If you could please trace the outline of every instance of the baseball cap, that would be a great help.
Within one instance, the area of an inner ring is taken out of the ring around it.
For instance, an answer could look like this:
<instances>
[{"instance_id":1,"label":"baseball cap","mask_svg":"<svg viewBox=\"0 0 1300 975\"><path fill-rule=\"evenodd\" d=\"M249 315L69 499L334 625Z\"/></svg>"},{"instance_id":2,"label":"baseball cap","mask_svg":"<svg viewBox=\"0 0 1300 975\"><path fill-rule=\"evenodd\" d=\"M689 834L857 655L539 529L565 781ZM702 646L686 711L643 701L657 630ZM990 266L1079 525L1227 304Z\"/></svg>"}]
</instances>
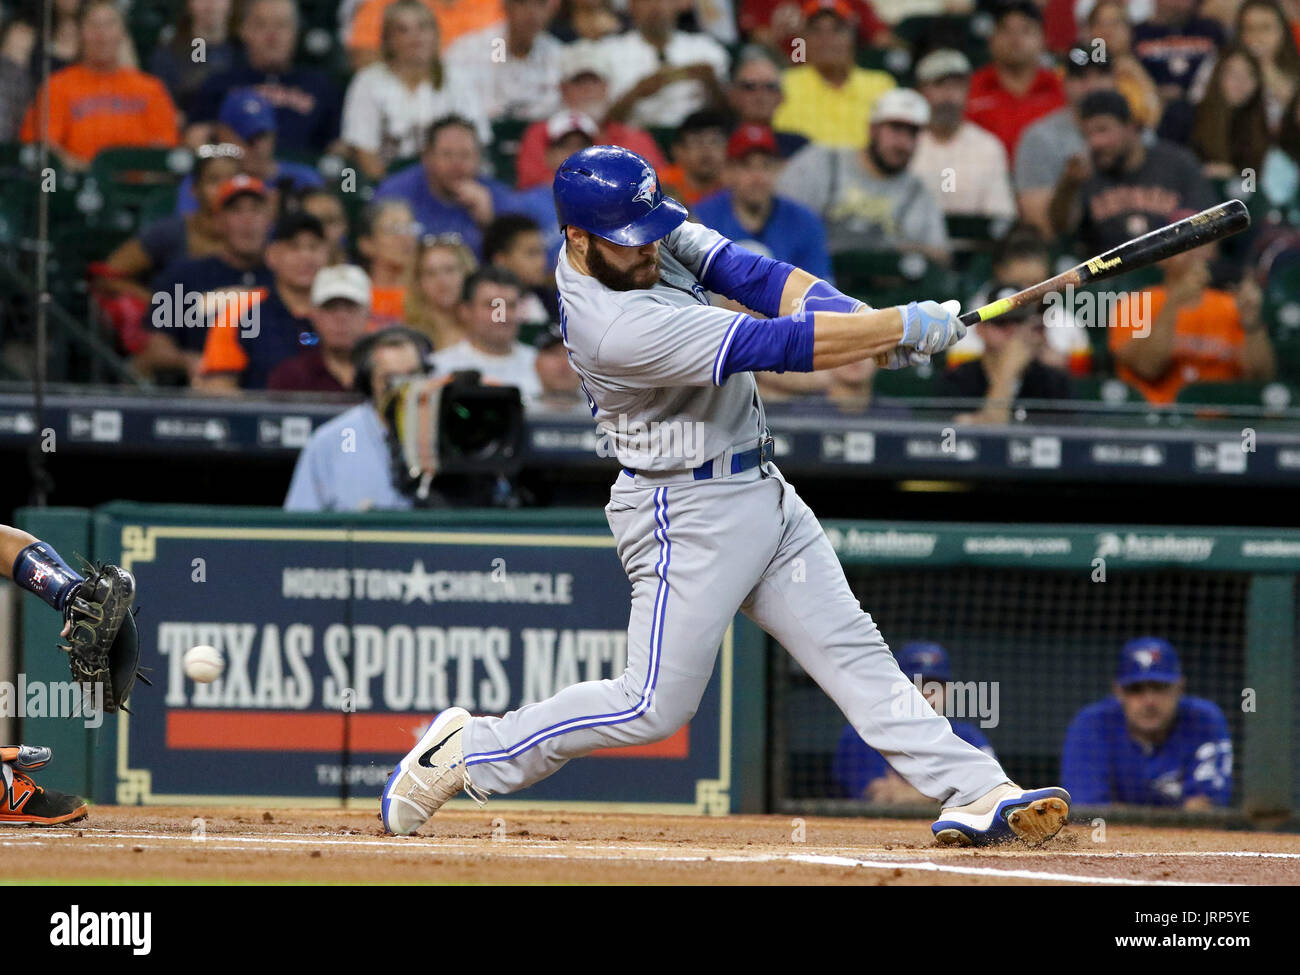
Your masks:
<instances>
[{"instance_id":1,"label":"baseball cap","mask_svg":"<svg viewBox=\"0 0 1300 975\"><path fill-rule=\"evenodd\" d=\"M727 158L733 160L742 159L751 152L760 151L774 156L779 154L775 136L771 128L761 124L745 124L736 129L729 138L726 149Z\"/></svg>"},{"instance_id":2,"label":"baseball cap","mask_svg":"<svg viewBox=\"0 0 1300 975\"><path fill-rule=\"evenodd\" d=\"M1095 59L1093 49L1083 46L1075 46L1068 51L1064 60L1066 74L1071 77L1079 77L1093 71L1109 75L1113 73L1113 66L1107 57L1103 57L1099 60Z\"/></svg>"},{"instance_id":3,"label":"baseball cap","mask_svg":"<svg viewBox=\"0 0 1300 975\"><path fill-rule=\"evenodd\" d=\"M563 332L559 324L552 323L537 334L534 339L534 347L540 352L551 348L558 344L562 344L564 340Z\"/></svg>"},{"instance_id":4,"label":"baseball cap","mask_svg":"<svg viewBox=\"0 0 1300 975\"><path fill-rule=\"evenodd\" d=\"M238 174L224 181L219 187L217 195L217 206L219 210L225 207L235 199L244 195L251 195L256 196L264 200L268 198L269 194L265 185L260 179L246 174Z\"/></svg>"},{"instance_id":5,"label":"baseball cap","mask_svg":"<svg viewBox=\"0 0 1300 975\"><path fill-rule=\"evenodd\" d=\"M585 40L576 42L569 47L561 72L561 81L569 81L586 74L593 74L607 81L611 72L605 51L594 42Z\"/></svg>"},{"instance_id":6,"label":"baseball cap","mask_svg":"<svg viewBox=\"0 0 1300 975\"><path fill-rule=\"evenodd\" d=\"M928 126L930 119L930 108L924 97L914 90L905 88L894 88L881 95L876 102L871 113L871 123L890 122L899 122L920 127Z\"/></svg>"},{"instance_id":7,"label":"baseball cap","mask_svg":"<svg viewBox=\"0 0 1300 975\"><path fill-rule=\"evenodd\" d=\"M229 92L221 104L218 118L219 122L232 128L240 138L247 141L265 132L274 132L277 128L273 107L267 98L249 89L237 89Z\"/></svg>"},{"instance_id":8,"label":"baseball cap","mask_svg":"<svg viewBox=\"0 0 1300 975\"><path fill-rule=\"evenodd\" d=\"M914 679L919 673L920 677L943 681L951 680L951 669L949 657L944 647L937 643L929 641L912 641L903 645L896 654L897 664L909 681Z\"/></svg>"},{"instance_id":9,"label":"baseball cap","mask_svg":"<svg viewBox=\"0 0 1300 975\"><path fill-rule=\"evenodd\" d=\"M1121 650L1119 667L1116 679L1120 686L1125 687L1141 682L1175 683L1183 677L1177 651L1166 639L1150 636L1144 636L1128 641Z\"/></svg>"},{"instance_id":10,"label":"baseball cap","mask_svg":"<svg viewBox=\"0 0 1300 975\"><path fill-rule=\"evenodd\" d=\"M824 13L830 13L849 23L856 23L857 15L847 0L805 0L801 7L801 11L805 21L817 15Z\"/></svg>"},{"instance_id":11,"label":"baseball cap","mask_svg":"<svg viewBox=\"0 0 1300 975\"><path fill-rule=\"evenodd\" d=\"M972 66L965 54L954 49L939 49L929 53L918 62L915 69L915 79L918 84L925 84L949 77L958 76L969 76L972 72Z\"/></svg>"},{"instance_id":12,"label":"baseball cap","mask_svg":"<svg viewBox=\"0 0 1300 975\"><path fill-rule=\"evenodd\" d=\"M313 281L311 289L311 300L313 305L319 307L334 299L344 299L368 309L372 301L371 281L365 271L356 265L342 264L323 268L318 272Z\"/></svg>"},{"instance_id":13,"label":"baseball cap","mask_svg":"<svg viewBox=\"0 0 1300 975\"><path fill-rule=\"evenodd\" d=\"M570 134L576 132L582 133L594 144L599 132L596 122L586 113L571 111L562 111L551 116L546 125L547 138L549 143L554 144Z\"/></svg>"}]
</instances>

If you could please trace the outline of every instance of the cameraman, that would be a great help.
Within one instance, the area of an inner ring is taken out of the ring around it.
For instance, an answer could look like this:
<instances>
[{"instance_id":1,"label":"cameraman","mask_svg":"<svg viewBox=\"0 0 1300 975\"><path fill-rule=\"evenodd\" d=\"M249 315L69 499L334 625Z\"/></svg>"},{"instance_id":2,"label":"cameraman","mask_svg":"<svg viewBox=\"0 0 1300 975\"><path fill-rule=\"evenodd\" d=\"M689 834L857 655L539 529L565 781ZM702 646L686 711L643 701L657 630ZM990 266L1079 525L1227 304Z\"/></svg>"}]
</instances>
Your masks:
<instances>
[{"instance_id":1,"label":"cameraman","mask_svg":"<svg viewBox=\"0 0 1300 975\"><path fill-rule=\"evenodd\" d=\"M356 369L355 389L367 397L366 401L342 413L315 431L299 455L284 507L290 511L355 511L412 508L412 501L393 484L393 464L385 427L377 409L393 379L426 374L431 345L423 335L407 328L393 327L370 334L355 347L353 358Z\"/></svg>"}]
</instances>

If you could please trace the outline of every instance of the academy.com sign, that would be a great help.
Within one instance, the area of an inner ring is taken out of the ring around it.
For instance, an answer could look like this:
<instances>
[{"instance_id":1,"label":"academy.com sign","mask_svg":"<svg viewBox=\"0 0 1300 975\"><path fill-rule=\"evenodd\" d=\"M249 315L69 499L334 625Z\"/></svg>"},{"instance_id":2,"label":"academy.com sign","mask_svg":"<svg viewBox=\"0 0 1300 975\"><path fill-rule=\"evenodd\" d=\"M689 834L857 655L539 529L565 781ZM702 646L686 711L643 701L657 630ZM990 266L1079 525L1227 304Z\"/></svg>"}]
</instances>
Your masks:
<instances>
[{"instance_id":1,"label":"academy.com sign","mask_svg":"<svg viewBox=\"0 0 1300 975\"><path fill-rule=\"evenodd\" d=\"M1134 562L1147 561L1204 562L1213 554L1216 539L1206 536L1180 535L1175 533L1151 534L1106 532L1097 535L1095 557L1100 558Z\"/></svg>"},{"instance_id":2,"label":"academy.com sign","mask_svg":"<svg viewBox=\"0 0 1300 975\"><path fill-rule=\"evenodd\" d=\"M837 555L912 558L921 559L930 557L934 551L939 537L936 533L889 530L874 531L852 528L845 530L829 526L824 532Z\"/></svg>"}]
</instances>

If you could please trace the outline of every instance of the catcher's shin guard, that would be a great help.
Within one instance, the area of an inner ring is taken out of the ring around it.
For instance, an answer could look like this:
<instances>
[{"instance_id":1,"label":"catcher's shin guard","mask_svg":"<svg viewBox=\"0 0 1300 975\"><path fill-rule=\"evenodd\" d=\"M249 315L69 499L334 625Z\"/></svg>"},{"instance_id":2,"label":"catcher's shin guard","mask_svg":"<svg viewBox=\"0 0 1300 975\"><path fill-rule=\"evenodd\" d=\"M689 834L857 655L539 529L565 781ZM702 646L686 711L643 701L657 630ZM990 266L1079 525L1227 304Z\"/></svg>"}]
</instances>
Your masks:
<instances>
[{"instance_id":1,"label":"catcher's shin guard","mask_svg":"<svg viewBox=\"0 0 1300 975\"><path fill-rule=\"evenodd\" d=\"M139 659L139 642L132 611L135 594L135 581L131 573L113 564L89 565L85 581L79 584L64 608L67 645L62 647L68 654L73 679L80 683L103 686L103 711L110 714L122 708L128 700L136 679Z\"/></svg>"}]
</instances>

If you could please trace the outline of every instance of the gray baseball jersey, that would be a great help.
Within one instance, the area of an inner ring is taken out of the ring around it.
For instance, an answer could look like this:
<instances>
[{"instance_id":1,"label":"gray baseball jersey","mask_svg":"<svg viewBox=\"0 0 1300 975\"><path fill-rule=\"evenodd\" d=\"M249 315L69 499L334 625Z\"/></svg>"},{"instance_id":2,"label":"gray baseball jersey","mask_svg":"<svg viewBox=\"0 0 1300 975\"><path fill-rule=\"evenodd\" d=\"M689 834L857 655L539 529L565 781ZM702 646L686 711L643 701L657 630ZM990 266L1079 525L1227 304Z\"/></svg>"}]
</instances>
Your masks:
<instances>
[{"instance_id":1,"label":"gray baseball jersey","mask_svg":"<svg viewBox=\"0 0 1300 975\"><path fill-rule=\"evenodd\" d=\"M607 435L620 462L629 469L657 471L691 469L733 447L750 446L763 435L765 420L752 373L738 373L722 380L723 359L741 314L709 304L709 297L699 280L712 257L728 239L698 224L684 223L660 242L661 278L651 289L618 292L571 268L562 247L556 274L561 300L561 323L571 363L580 376L598 426Z\"/></svg>"},{"instance_id":2,"label":"gray baseball jersey","mask_svg":"<svg viewBox=\"0 0 1300 975\"><path fill-rule=\"evenodd\" d=\"M688 223L662 241L662 280L650 289L618 293L571 269L562 251L558 270L566 343L602 427L609 430L625 469L616 479L606 513L632 592L625 672L615 679L579 683L503 716L474 716L463 725L465 767L476 789L488 793L514 793L595 749L663 740L692 718L713 672L719 645L736 612L743 611L784 646L842 709L857 731L922 793L955 806L982 796L1007 778L996 760L958 738L902 672L872 619L854 597L832 547L812 512L770 461L732 473L715 468L711 478L696 480L688 460L651 437L638 439L633 424L675 421L699 425L703 435L697 454L703 461L758 440L765 422L752 373L738 373L721 382L722 367L737 319L735 313L709 306L699 281L726 238Z\"/></svg>"}]
</instances>

